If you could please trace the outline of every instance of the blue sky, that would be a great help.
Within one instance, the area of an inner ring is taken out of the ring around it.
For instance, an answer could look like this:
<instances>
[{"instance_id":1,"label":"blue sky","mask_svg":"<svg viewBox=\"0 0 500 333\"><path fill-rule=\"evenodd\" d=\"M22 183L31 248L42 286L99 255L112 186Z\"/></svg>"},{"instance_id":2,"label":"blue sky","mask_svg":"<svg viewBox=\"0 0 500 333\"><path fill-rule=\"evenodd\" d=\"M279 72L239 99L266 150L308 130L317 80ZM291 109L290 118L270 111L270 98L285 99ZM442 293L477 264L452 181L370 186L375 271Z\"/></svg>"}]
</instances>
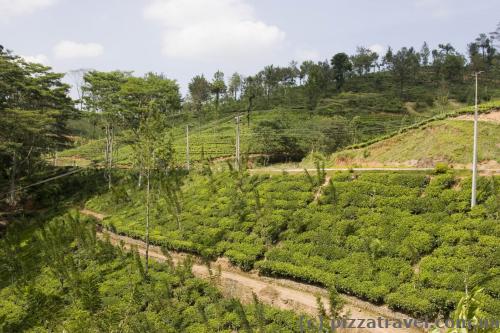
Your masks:
<instances>
[{"instance_id":1,"label":"blue sky","mask_svg":"<svg viewBox=\"0 0 500 333\"><path fill-rule=\"evenodd\" d=\"M165 72L170 78L177 79L185 91L186 84L193 75L203 73L210 78L217 69L223 70L228 77L234 70L244 74L251 74L268 64L286 65L293 59L300 61L306 59L320 60L330 58L334 53L342 51L351 53L359 46L366 46L382 52L389 44L394 48L405 46L420 47L425 40L432 48L443 42L450 42L460 51L465 52L466 45L480 33L492 31L500 20L500 0L352 0L348 1L326 0L108 0L0 0L0 44L31 60L43 62L62 72L80 68L133 70L138 75L148 71Z\"/></svg>"}]
</instances>

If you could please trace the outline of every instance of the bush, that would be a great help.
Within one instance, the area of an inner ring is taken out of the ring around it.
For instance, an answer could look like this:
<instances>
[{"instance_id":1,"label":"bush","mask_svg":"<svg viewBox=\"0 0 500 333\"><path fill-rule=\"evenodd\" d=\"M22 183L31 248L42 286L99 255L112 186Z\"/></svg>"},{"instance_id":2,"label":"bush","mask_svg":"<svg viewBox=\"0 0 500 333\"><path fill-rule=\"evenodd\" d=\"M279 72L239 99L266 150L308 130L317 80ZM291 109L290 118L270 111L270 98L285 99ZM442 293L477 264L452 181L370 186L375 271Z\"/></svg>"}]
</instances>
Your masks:
<instances>
[{"instance_id":1,"label":"bush","mask_svg":"<svg viewBox=\"0 0 500 333\"><path fill-rule=\"evenodd\" d=\"M447 163L443 162L438 162L437 164L436 162L434 173L437 174L444 174L448 172L449 168Z\"/></svg>"}]
</instances>

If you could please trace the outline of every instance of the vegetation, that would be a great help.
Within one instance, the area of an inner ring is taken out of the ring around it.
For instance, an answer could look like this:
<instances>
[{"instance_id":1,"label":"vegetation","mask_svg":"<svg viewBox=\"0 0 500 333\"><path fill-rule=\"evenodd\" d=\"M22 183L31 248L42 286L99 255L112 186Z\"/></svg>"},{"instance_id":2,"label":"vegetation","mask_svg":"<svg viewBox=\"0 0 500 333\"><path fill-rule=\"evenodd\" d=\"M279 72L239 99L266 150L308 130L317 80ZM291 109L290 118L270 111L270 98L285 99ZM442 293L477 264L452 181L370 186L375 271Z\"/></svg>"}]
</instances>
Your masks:
<instances>
[{"instance_id":1,"label":"vegetation","mask_svg":"<svg viewBox=\"0 0 500 333\"><path fill-rule=\"evenodd\" d=\"M192 277L190 260L175 266L168 264L152 263L147 278L138 252L127 252L110 244L109 241L96 238L95 224L72 213L55 218L39 228L35 221L25 220L12 224L0 243L0 332L39 332L43 331L94 332L122 331L127 332L230 332L241 330L259 329L263 332L285 331L290 332L299 332L299 318L291 312L281 311L262 305L257 301L245 307L235 299L224 299L212 283Z\"/></svg>"},{"instance_id":2,"label":"vegetation","mask_svg":"<svg viewBox=\"0 0 500 333\"><path fill-rule=\"evenodd\" d=\"M214 282L193 278L190 259L179 264L149 262L150 243L161 246L167 258L170 250L189 252L207 261L222 256L238 267L271 276L285 277L328 288L330 313L317 295L320 316L341 317L343 302L340 292L420 318L480 319L500 317L500 188L497 177L479 178L477 206L470 208L471 179L454 174L448 163L467 163L470 157L471 124L450 117L471 112L474 95L472 74L481 70L480 111L485 112L500 108L498 30L489 36L482 34L467 46L467 56L445 42L432 51L425 42L419 51L415 47L389 48L383 55L361 46L351 55L341 52L324 61L291 62L288 66L266 66L260 72L245 77L218 71L212 76L195 75L188 86L189 94L183 98L176 81L156 72L134 77L132 72L83 70L77 100L69 98L69 86L62 81L64 74L53 73L49 67L26 62L0 45L0 332L65 332L297 332L300 328L296 314L263 306L256 297L250 306L222 296ZM222 162L234 153L236 115L243 118L239 123L244 160L253 154L264 163L299 161L309 154L316 163L316 173L269 175L251 175L244 164L236 170ZM385 164L418 159L422 164L439 159L434 172L388 173L325 173L323 154L332 154L334 163L375 159ZM499 125L487 122L480 127L479 160L499 160ZM135 248L126 252L124 244L112 244L95 231L102 227L146 242L144 262ZM67 208L78 208L84 206L107 215L99 224ZM60 158L85 159L87 168L57 166ZM197 161L196 168L184 168L191 161Z\"/></svg>"},{"instance_id":3,"label":"vegetation","mask_svg":"<svg viewBox=\"0 0 500 333\"><path fill-rule=\"evenodd\" d=\"M242 152L249 154L267 154L271 161L300 160L313 150L329 154L350 146L357 147L378 141L427 122L444 118L448 112L462 111L461 107L472 103L474 99L473 71L485 71L481 76L480 103L498 99L500 94L496 78L500 70L499 54L492 42L494 36L482 35L468 45L468 56L462 55L450 44L444 42L432 51L425 42L420 51L413 47L404 47L399 50L388 49L386 54L378 54L364 47L359 47L354 55L340 53L333 55L330 61L296 63L292 61L288 66L280 67L269 65L254 75L243 77L236 72L225 80L225 74L218 70L210 81L202 75L194 76L189 85L189 93L182 105L176 89L171 90L168 101L162 111L166 115L176 154L178 165L186 163L186 126L190 127L190 157L193 162L205 159L233 156L235 139L234 116L246 114L246 126L242 130ZM124 87L117 87L113 107L104 113L93 107L95 84L93 77L117 76L126 77L131 73L114 72L108 73L89 72L85 74L83 110L105 118L109 112L117 116L123 133L117 139L117 163L133 165L127 133L134 121L125 115L127 107ZM109 164L106 153L109 139L102 139L65 152L64 156L74 156ZM110 84L120 85L118 78ZM498 101L489 106L498 108Z\"/></svg>"},{"instance_id":4,"label":"vegetation","mask_svg":"<svg viewBox=\"0 0 500 333\"><path fill-rule=\"evenodd\" d=\"M440 161L451 164L460 164L465 165L471 162L472 150L471 139L473 135L473 125L471 121L449 119L429 123L419 128L410 130L371 144L361 148L334 153L331 157L331 165L367 165L382 164L389 165L394 164L424 166L433 167L435 163ZM500 161L500 149L497 144L500 140L500 125L493 122L481 122L479 126L478 139L479 154L478 158L480 162Z\"/></svg>"},{"instance_id":5,"label":"vegetation","mask_svg":"<svg viewBox=\"0 0 500 333\"><path fill-rule=\"evenodd\" d=\"M67 95L69 87L61 81L64 74L50 72L50 68L43 65L28 63L6 50L0 45L0 166L0 185L3 189L7 181L9 190L8 201L9 206L15 207L20 199L16 191L19 180L24 177L29 178L43 167L42 155L53 153L59 146L68 140L64 137L67 119L74 116L73 102Z\"/></svg>"},{"instance_id":6,"label":"vegetation","mask_svg":"<svg viewBox=\"0 0 500 333\"><path fill-rule=\"evenodd\" d=\"M479 284L485 287L485 311L494 316L499 314L497 273L499 191L496 178L482 178L480 182L480 205L471 211L469 197L470 179L461 180L446 172L438 175L385 173L340 173L334 176L317 203L313 198L319 184L323 184L325 175L319 170L317 176L252 176L229 172L196 176L192 175L185 181L179 196L180 216L174 216L168 209L168 205L160 200L155 213L159 224L152 226L151 241L168 248L191 252L210 257L224 255L243 269L258 268L262 274L285 276L308 282L328 286L333 285L340 291L376 303L386 303L392 308L419 317L447 316L456 304L467 283L471 287ZM111 215L102 222L110 229L137 238L145 237L140 214L142 204L135 199L139 194L125 184L122 188L90 200L87 206Z\"/></svg>"}]
</instances>

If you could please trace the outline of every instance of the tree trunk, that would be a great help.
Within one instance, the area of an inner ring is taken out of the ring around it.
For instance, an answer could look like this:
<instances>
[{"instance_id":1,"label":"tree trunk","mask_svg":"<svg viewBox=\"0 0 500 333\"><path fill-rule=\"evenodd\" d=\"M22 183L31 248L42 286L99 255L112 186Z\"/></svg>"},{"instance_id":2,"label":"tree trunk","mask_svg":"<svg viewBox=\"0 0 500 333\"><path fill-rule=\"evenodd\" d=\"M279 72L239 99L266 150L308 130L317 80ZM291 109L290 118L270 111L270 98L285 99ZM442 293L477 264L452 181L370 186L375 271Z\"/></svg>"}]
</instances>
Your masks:
<instances>
[{"instance_id":1,"label":"tree trunk","mask_svg":"<svg viewBox=\"0 0 500 333\"><path fill-rule=\"evenodd\" d=\"M110 151L108 157L109 157L108 172L108 189L111 189L112 185L112 177L113 157L113 150L114 136L114 132L112 126L110 129Z\"/></svg>"},{"instance_id":2,"label":"tree trunk","mask_svg":"<svg viewBox=\"0 0 500 333\"><path fill-rule=\"evenodd\" d=\"M107 171L108 189L111 189L112 185L112 178L111 171L112 173L113 154L113 150L114 132L113 128L110 124L106 124L105 126L106 136L105 159L105 163Z\"/></svg>"},{"instance_id":3,"label":"tree trunk","mask_svg":"<svg viewBox=\"0 0 500 333\"><path fill-rule=\"evenodd\" d=\"M218 113L219 106L220 96L219 92L217 92L216 95L216 113Z\"/></svg>"},{"instance_id":4,"label":"tree trunk","mask_svg":"<svg viewBox=\"0 0 500 333\"><path fill-rule=\"evenodd\" d=\"M253 97L249 98L249 104L247 110L247 125L250 126L250 114L253 104L252 106L253 102L253 98L251 98Z\"/></svg>"},{"instance_id":5,"label":"tree trunk","mask_svg":"<svg viewBox=\"0 0 500 333\"><path fill-rule=\"evenodd\" d=\"M149 235L150 213L150 170L148 167L146 174L147 181L146 198L146 243L145 258L146 262L145 267L145 272L146 276L148 275L149 261Z\"/></svg>"},{"instance_id":6,"label":"tree trunk","mask_svg":"<svg viewBox=\"0 0 500 333\"><path fill-rule=\"evenodd\" d=\"M16 179L17 167L16 154L14 151L12 161L12 166L10 174L10 190L8 202L9 206L14 207L16 204Z\"/></svg>"}]
</instances>

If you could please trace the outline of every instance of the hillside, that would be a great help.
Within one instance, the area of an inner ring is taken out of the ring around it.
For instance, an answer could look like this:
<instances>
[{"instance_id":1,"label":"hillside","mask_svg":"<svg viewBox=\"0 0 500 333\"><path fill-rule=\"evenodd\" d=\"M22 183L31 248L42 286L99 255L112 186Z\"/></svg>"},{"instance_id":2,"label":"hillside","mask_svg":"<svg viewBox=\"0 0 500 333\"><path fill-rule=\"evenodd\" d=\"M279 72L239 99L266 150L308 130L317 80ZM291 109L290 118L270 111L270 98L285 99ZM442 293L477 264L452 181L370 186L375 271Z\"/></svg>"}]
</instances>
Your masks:
<instances>
[{"instance_id":1,"label":"hillside","mask_svg":"<svg viewBox=\"0 0 500 333\"><path fill-rule=\"evenodd\" d=\"M499 310L497 265L498 241L498 189L495 178L480 177L479 208L470 209L470 178L461 179L450 173L440 175L420 173L337 173L331 177L321 196L317 197L320 184L326 184L325 175L252 175L235 172L206 173L208 175L196 174L182 175L168 183L169 193L159 198L155 207L149 239L152 244L213 259L223 256L243 270L257 269L262 275L286 277L327 287L333 284L339 291L376 304L386 304L392 309L417 317L433 318L441 314L447 315L456 305L464 289L463 265L467 265L470 287L479 283L486 288L488 296L484 298L485 311L496 316ZM93 197L85 204L88 209L106 214L103 226L116 233L138 239L145 238L145 193L126 177L113 190Z\"/></svg>"},{"instance_id":2,"label":"hillside","mask_svg":"<svg viewBox=\"0 0 500 333\"><path fill-rule=\"evenodd\" d=\"M381 94L369 93L342 93L333 98L324 99L313 112L302 108L294 109L281 107L268 110L252 111L249 116L246 112L215 115L212 120L202 122L198 119L177 120L168 131L172 139L176 164L183 165L186 161L186 127L189 126L189 145L191 162L197 162L207 158L212 159L235 156L236 128L235 116L241 115L240 132L241 154L264 154L275 157L276 161L299 160L312 151L321 151L325 153L331 153L350 145L373 140L382 135L387 135L444 113L456 112L464 109L460 103L451 103L445 107L428 107L417 112L409 106L406 108ZM59 165L76 163L80 165L87 165L92 161L100 163L104 160L105 139L90 139L78 135L79 142L75 142L74 148L58 152ZM133 153L130 143L134 138L128 138L125 130L116 137L114 159L115 163L126 166L133 166Z\"/></svg>"},{"instance_id":3,"label":"hillside","mask_svg":"<svg viewBox=\"0 0 500 333\"><path fill-rule=\"evenodd\" d=\"M433 122L421 127L375 143L364 148L342 151L332 155L329 162L329 166L358 166L363 167L386 166L404 166L433 167L438 162L445 162L452 165L465 166L470 163L472 155L472 147L473 127L472 116L459 116L459 117ZM498 167L500 160L500 110L480 116L478 140L478 160L486 168Z\"/></svg>"}]
</instances>

